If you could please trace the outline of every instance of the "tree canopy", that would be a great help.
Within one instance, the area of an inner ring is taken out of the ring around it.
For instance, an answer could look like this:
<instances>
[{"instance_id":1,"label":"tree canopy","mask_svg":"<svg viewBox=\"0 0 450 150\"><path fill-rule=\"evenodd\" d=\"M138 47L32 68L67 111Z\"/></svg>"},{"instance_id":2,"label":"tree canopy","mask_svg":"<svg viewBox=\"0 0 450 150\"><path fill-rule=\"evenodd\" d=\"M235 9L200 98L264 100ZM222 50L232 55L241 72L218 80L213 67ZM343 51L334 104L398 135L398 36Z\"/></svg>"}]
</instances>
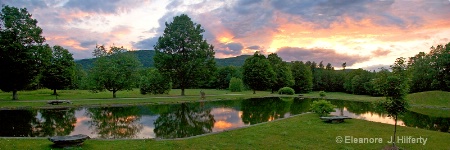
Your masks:
<instances>
[{"instance_id":1,"label":"tree canopy","mask_svg":"<svg viewBox=\"0 0 450 150\"><path fill-rule=\"evenodd\" d=\"M144 70L141 76L139 85L141 94L148 94L146 93L155 94L168 94L170 91L172 87L171 82L167 82L170 80L168 78L160 74L159 71L153 68L152 69L148 69Z\"/></svg>"},{"instance_id":2,"label":"tree canopy","mask_svg":"<svg viewBox=\"0 0 450 150\"><path fill-rule=\"evenodd\" d=\"M293 83L296 83L292 86L295 91L299 93L307 93L311 91L312 91L313 86L313 82L312 73L309 67L302 62L297 61L293 61L291 65L292 74L295 82Z\"/></svg>"},{"instance_id":3,"label":"tree canopy","mask_svg":"<svg viewBox=\"0 0 450 150\"><path fill-rule=\"evenodd\" d=\"M244 64L243 67L243 82L247 85L252 89L254 94L256 90L265 90L269 88L275 76L275 73L272 68L270 64L269 60L267 60L265 56L257 51L254 55L246 59Z\"/></svg>"},{"instance_id":4,"label":"tree canopy","mask_svg":"<svg viewBox=\"0 0 450 150\"><path fill-rule=\"evenodd\" d=\"M215 69L214 51L214 47L205 40L204 41L202 33L206 31L200 25L195 23L187 15L183 14L175 17L172 23L165 23L166 27L162 36L158 40L154 48L156 52L154 59L155 66L161 73L170 77L173 84L181 89L181 95L185 95L183 91L187 88L192 87L209 80Z\"/></svg>"},{"instance_id":5,"label":"tree canopy","mask_svg":"<svg viewBox=\"0 0 450 150\"><path fill-rule=\"evenodd\" d=\"M71 85L75 74L75 65L74 60L71 53L66 49L60 46L56 45L57 46L53 46L52 51L52 57L51 57L48 65L46 65L42 74L41 83L46 87L53 90L54 91L53 95L57 95L57 94L56 90L65 88Z\"/></svg>"},{"instance_id":6,"label":"tree canopy","mask_svg":"<svg viewBox=\"0 0 450 150\"><path fill-rule=\"evenodd\" d=\"M396 133L397 120L399 115L407 111L408 103L406 99L406 96L408 93L409 88L408 83L408 75L406 69L406 65L405 58L397 58L394 65L391 65L392 73L388 75L384 76L378 76L382 78L377 80L385 82L380 82L376 87L387 99L378 102L378 106L384 109L388 114L388 116L394 118L395 122L393 141L395 141ZM395 147L395 142L393 144Z\"/></svg>"},{"instance_id":7,"label":"tree canopy","mask_svg":"<svg viewBox=\"0 0 450 150\"><path fill-rule=\"evenodd\" d=\"M42 44L46 40L42 35L42 29L37 24L37 20L33 19L31 14L27 10L26 8L19 8L7 6L3 6L0 15L0 89L7 92L13 91L13 100L18 100L17 91L24 89L29 85L37 80L38 75L42 72L42 67L51 54L49 47Z\"/></svg>"},{"instance_id":8,"label":"tree canopy","mask_svg":"<svg viewBox=\"0 0 450 150\"><path fill-rule=\"evenodd\" d=\"M103 46L97 46L93 53L98 59L94 62L94 66L90 71L88 78L89 78L89 85L90 89L94 92L106 90L113 92L113 98L116 98L116 92L123 90L132 90L139 78L138 70L141 65L137 58L133 55L129 53L125 53L127 50L122 47L111 46L109 50Z\"/></svg>"},{"instance_id":9,"label":"tree canopy","mask_svg":"<svg viewBox=\"0 0 450 150\"><path fill-rule=\"evenodd\" d=\"M269 54L267 59L268 59L272 68L275 73L275 75L272 81L271 85L272 93L275 91L277 91L281 88L284 87L288 87L294 85L294 80L290 66L285 62L283 62L282 58L281 58L275 53L271 53L273 54Z\"/></svg>"}]
</instances>

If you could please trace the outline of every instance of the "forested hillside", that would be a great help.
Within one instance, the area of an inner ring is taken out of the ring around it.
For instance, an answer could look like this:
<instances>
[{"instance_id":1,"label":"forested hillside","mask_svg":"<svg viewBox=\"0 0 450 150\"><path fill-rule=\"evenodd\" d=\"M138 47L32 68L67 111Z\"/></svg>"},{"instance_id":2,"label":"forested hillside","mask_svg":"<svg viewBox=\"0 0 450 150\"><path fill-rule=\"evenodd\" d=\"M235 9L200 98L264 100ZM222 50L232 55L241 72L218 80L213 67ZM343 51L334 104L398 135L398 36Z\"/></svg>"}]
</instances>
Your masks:
<instances>
[{"instance_id":1,"label":"forested hillside","mask_svg":"<svg viewBox=\"0 0 450 150\"><path fill-rule=\"evenodd\" d=\"M142 63L143 67L154 67L154 65L153 58L155 54L155 50L138 50L136 51L130 51L127 53L131 53L135 54L139 61ZM219 66L242 66L246 58L247 58L251 55L239 55L241 56L226 58L216 58L216 65ZM76 63L80 65L85 69L92 67L93 62L97 59L95 58L89 58L91 59L87 59L77 60Z\"/></svg>"}]
</instances>

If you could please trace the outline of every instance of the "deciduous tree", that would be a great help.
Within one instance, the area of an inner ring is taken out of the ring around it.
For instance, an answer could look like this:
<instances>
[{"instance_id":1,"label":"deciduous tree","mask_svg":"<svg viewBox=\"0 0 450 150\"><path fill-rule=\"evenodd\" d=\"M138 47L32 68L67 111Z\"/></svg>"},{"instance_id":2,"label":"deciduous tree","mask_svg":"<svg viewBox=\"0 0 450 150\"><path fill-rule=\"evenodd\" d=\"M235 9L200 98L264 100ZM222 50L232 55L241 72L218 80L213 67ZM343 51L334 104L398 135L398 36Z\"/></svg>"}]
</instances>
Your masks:
<instances>
[{"instance_id":1,"label":"deciduous tree","mask_svg":"<svg viewBox=\"0 0 450 150\"><path fill-rule=\"evenodd\" d=\"M53 46L52 51L52 57L51 57L48 65L46 65L42 74L41 83L46 87L53 90L53 95L57 95L56 89L57 90L59 90L67 87L71 85L75 74L75 65L74 60L71 53L66 49L60 46L56 45L57 46Z\"/></svg>"},{"instance_id":2,"label":"deciduous tree","mask_svg":"<svg viewBox=\"0 0 450 150\"><path fill-rule=\"evenodd\" d=\"M280 88L284 87L288 87L294 85L294 81L295 82L293 78L291 69L289 65L285 62L282 61L282 57L281 59L276 53L271 53L273 54L269 54L267 59L268 59L272 68L275 73L275 75L272 81L271 85L272 93L274 93L274 91L278 91Z\"/></svg>"},{"instance_id":3,"label":"deciduous tree","mask_svg":"<svg viewBox=\"0 0 450 150\"><path fill-rule=\"evenodd\" d=\"M168 78L159 73L159 71L155 69L149 69L148 71L147 69L143 75L141 75L140 86L140 93L143 94L151 93L152 94L168 94L170 91L172 87L172 85Z\"/></svg>"},{"instance_id":4,"label":"deciduous tree","mask_svg":"<svg viewBox=\"0 0 450 150\"><path fill-rule=\"evenodd\" d=\"M246 59L243 66L243 82L247 85L253 90L254 95L256 90L265 90L269 88L273 79L275 75L275 74L270 64L270 63L262 53L261 55L258 51L254 53L254 55Z\"/></svg>"},{"instance_id":5,"label":"deciduous tree","mask_svg":"<svg viewBox=\"0 0 450 150\"><path fill-rule=\"evenodd\" d=\"M37 24L37 20L33 19L31 14L27 10L26 8L20 8L5 6L4 5L0 13L0 87L1 90L8 92L12 91L13 93L12 100L18 100L17 91L24 89L31 83L36 81L38 76L42 71L42 67L51 54L49 47L42 44L46 40L42 35L42 29Z\"/></svg>"},{"instance_id":6,"label":"deciduous tree","mask_svg":"<svg viewBox=\"0 0 450 150\"><path fill-rule=\"evenodd\" d=\"M292 86L295 91L299 93L307 93L311 91L312 91L313 84L312 73L310 67L304 64L300 61L293 61L291 65L292 74L295 81L293 86Z\"/></svg>"},{"instance_id":7,"label":"deciduous tree","mask_svg":"<svg viewBox=\"0 0 450 150\"><path fill-rule=\"evenodd\" d=\"M139 79L138 70L141 65L139 61L135 56L130 53L125 52L128 51L122 47L111 46L109 50L103 46L96 46L96 48L93 55L97 57L97 59L94 63L94 65L91 69L89 75L89 85L90 89L94 92L106 90L113 92L113 98L116 98L116 92L123 90L132 90L136 83Z\"/></svg>"},{"instance_id":8,"label":"deciduous tree","mask_svg":"<svg viewBox=\"0 0 450 150\"><path fill-rule=\"evenodd\" d=\"M387 79L382 79L379 81L386 81L381 83L377 86L378 90L382 92L386 99L378 102L378 106L382 107L389 114L387 115L391 117L395 120L393 141L396 141L396 129L398 116L407 111L408 103L406 99L407 94L409 89L408 82L408 75L407 75L405 59L403 58L397 58L395 64L391 65L392 73L387 76L383 76ZM393 146L395 147L395 142L393 142Z\"/></svg>"},{"instance_id":9,"label":"deciduous tree","mask_svg":"<svg viewBox=\"0 0 450 150\"><path fill-rule=\"evenodd\" d=\"M162 36L158 40L154 48L156 52L154 59L155 67L163 74L171 78L172 83L177 85L181 90L181 95L185 95L185 89L196 85L202 81L209 81L210 78L215 69L214 51L212 45L208 44L206 40L204 40L202 33L206 31L200 25L193 22L186 14L174 17L173 23L165 23L166 27Z\"/></svg>"}]
</instances>

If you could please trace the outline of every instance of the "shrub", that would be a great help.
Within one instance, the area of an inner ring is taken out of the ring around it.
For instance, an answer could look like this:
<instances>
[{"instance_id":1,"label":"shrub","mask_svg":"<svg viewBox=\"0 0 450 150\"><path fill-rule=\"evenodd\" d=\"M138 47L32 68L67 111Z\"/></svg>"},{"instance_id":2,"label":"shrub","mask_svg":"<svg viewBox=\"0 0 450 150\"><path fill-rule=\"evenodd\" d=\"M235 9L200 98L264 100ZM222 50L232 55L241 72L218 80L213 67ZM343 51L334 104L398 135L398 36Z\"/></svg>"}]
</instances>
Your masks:
<instances>
[{"instance_id":1,"label":"shrub","mask_svg":"<svg viewBox=\"0 0 450 150\"><path fill-rule=\"evenodd\" d=\"M280 89L279 88L278 94L281 94L294 95L295 93L294 89L293 89L289 87L284 87Z\"/></svg>"},{"instance_id":2,"label":"shrub","mask_svg":"<svg viewBox=\"0 0 450 150\"><path fill-rule=\"evenodd\" d=\"M327 116L329 113L334 111L334 108L337 106L332 105L331 102L324 100L320 100L318 101L314 101L312 105L311 103L311 111L315 112L316 113L320 115L318 116Z\"/></svg>"},{"instance_id":3,"label":"shrub","mask_svg":"<svg viewBox=\"0 0 450 150\"><path fill-rule=\"evenodd\" d=\"M168 79L159 73L159 71L155 69L150 69L152 70L147 71L141 76L140 85L140 93L145 95L145 94L149 93L154 94L168 94L170 91L172 87L172 85L169 79Z\"/></svg>"},{"instance_id":4,"label":"shrub","mask_svg":"<svg viewBox=\"0 0 450 150\"><path fill-rule=\"evenodd\" d=\"M324 91L320 91L319 94L321 98L322 98L326 96L326 92Z\"/></svg>"},{"instance_id":5,"label":"shrub","mask_svg":"<svg viewBox=\"0 0 450 150\"><path fill-rule=\"evenodd\" d=\"M242 92L244 88L243 82L240 78L232 77L230 80L229 86L229 90L232 92Z\"/></svg>"}]
</instances>

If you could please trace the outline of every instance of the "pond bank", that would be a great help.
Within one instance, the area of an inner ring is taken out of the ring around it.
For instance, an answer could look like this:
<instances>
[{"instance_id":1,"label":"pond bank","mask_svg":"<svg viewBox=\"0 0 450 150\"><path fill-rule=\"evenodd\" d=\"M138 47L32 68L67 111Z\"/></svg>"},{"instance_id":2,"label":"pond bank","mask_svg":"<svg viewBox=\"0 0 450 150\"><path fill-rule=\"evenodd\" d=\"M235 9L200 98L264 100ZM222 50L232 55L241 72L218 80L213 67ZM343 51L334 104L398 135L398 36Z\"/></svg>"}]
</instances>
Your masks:
<instances>
[{"instance_id":1,"label":"pond bank","mask_svg":"<svg viewBox=\"0 0 450 150\"><path fill-rule=\"evenodd\" d=\"M150 139L136 140L87 140L82 147L84 149L122 149L126 147L128 149L224 149L381 149L385 146L390 145L388 142L392 134L393 126L385 124L366 121L356 119L352 119L340 124L333 124L323 123L316 114L305 114L282 120L230 131L221 132L221 133L180 140L167 140L159 141ZM397 127L397 134L400 136L406 136L427 138L427 144L416 143L397 143L402 149L441 149L446 147L450 147L450 143L446 140L450 139L450 134L407 127ZM0 144L3 149L51 149L51 142L45 139L36 139L0 138ZM383 143L349 143L344 141L340 143L336 142L337 137L370 138L381 138Z\"/></svg>"}]
</instances>

